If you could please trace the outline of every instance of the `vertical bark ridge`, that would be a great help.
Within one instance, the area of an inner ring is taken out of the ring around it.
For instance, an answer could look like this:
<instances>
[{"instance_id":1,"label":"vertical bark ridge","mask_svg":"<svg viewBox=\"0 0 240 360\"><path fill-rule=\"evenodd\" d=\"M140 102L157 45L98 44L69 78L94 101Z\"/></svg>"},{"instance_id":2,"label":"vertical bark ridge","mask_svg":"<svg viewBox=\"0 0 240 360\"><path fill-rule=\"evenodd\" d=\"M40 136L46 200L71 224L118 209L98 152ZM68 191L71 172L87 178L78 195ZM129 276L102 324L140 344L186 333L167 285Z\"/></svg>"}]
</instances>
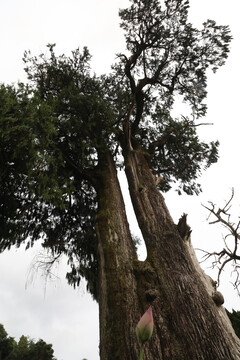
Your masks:
<instances>
[{"instance_id":1,"label":"vertical bark ridge","mask_svg":"<svg viewBox=\"0 0 240 360\"><path fill-rule=\"evenodd\" d=\"M200 274L195 267L186 245L178 232L177 227L174 223L165 204L164 199L157 189L153 176L142 151L138 150L124 152L126 174L129 185L130 194L137 219L145 241L147 250L147 259L144 266L152 270L148 272L148 284L142 292L146 298L151 298L151 292L156 294L152 298L155 317L156 329L151 348L148 348L146 358L152 360L157 357L166 360L200 360L204 359L211 360L233 360L240 359L239 341L220 316L216 305L207 291ZM158 352L161 347L161 353Z\"/></svg>"},{"instance_id":2,"label":"vertical bark ridge","mask_svg":"<svg viewBox=\"0 0 240 360\"><path fill-rule=\"evenodd\" d=\"M135 332L135 328L136 320L139 315L139 310L137 298L136 284L133 267L134 262L137 258L136 252L131 237L123 200L114 163L110 152L103 157L99 167L99 176L97 190L99 206L96 218L96 227L99 244L99 303L100 325L100 356L102 360L135 359L137 356L137 348Z\"/></svg>"}]
</instances>

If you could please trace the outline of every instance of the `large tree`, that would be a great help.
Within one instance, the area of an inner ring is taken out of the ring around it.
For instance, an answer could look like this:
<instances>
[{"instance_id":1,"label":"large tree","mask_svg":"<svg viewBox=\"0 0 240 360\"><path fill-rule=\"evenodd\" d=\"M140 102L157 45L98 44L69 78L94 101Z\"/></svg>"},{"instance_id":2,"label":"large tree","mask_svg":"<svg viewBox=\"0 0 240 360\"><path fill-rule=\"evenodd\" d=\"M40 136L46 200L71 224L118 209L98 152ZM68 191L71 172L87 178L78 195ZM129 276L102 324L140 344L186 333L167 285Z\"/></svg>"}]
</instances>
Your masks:
<instances>
[{"instance_id":1,"label":"large tree","mask_svg":"<svg viewBox=\"0 0 240 360\"><path fill-rule=\"evenodd\" d=\"M207 71L223 65L228 54L231 37L227 26L218 26L212 19L205 22L201 30L194 28L188 21L189 2L181 0L131 0L131 7L120 11L121 25L125 33L127 50L125 54L119 54L110 74L98 77L92 74L89 65L90 55L87 49L73 51L71 57L57 56L53 45L49 45L49 58L43 54L37 57L26 51L24 59L29 82L16 88L1 86L1 110L0 159L1 163L1 229L1 250L26 242L28 247L40 238L44 247L50 250L54 258L63 253L68 256L71 269L67 275L68 281L75 286L85 276L90 291L99 304L100 316L100 356L102 360L137 359L139 348L135 334L135 327L140 315L151 303L153 310L155 327L152 339L146 347L146 358L170 360L205 359L211 360L240 359L240 344L232 329L222 305L222 295L216 291L214 283L200 269L190 242L190 229L184 216L175 225L165 204L162 192L174 187L189 194L201 192L197 179L202 171L218 160L218 142L205 143L198 138L197 131L201 119L206 113L206 89ZM146 261L138 261L134 240L130 232L117 172L121 166L125 170L132 202L147 250ZM187 116L173 118L172 113L176 97L185 103Z\"/></svg>"}]
</instances>

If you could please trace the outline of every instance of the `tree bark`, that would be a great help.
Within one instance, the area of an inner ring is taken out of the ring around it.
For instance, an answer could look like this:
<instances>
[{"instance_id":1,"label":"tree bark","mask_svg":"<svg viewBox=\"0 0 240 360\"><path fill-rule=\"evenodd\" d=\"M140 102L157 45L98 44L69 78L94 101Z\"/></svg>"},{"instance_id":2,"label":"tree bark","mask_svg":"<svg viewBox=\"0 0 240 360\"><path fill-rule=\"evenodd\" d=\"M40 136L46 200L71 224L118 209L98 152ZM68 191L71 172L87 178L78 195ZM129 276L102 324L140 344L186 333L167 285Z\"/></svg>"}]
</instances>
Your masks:
<instances>
[{"instance_id":1,"label":"tree bark","mask_svg":"<svg viewBox=\"0 0 240 360\"><path fill-rule=\"evenodd\" d=\"M99 269L99 307L100 329L100 358L103 360L137 359L138 345L136 339L135 330L136 322L140 313L137 300L136 281L134 274L134 264L137 260L136 251L132 240L126 215L125 208L114 162L109 152L100 158L97 184L96 188L98 197L98 213L96 217L96 228L98 239Z\"/></svg>"},{"instance_id":2,"label":"tree bark","mask_svg":"<svg viewBox=\"0 0 240 360\"><path fill-rule=\"evenodd\" d=\"M144 359L153 360L157 359L162 360L235 360L240 359L240 347L239 340L235 335L223 308L215 303L212 295L215 290L208 278L201 270L195 256L188 236L174 224L162 196L156 187L154 178L141 149L124 151L126 173L129 184L130 193L136 214L147 248L147 260L139 261L131 238L122 195L113 158L110 153L105 154L99 162L99 168L96 188L98 196L98 213L96 217L96 227L99 244L98 250L99 256L99 306L100 328L100 360L138 360L140 348L136 338L135 329L138 321L145 310L152 304L154 320L154 330L152 338L145 346Z\"/></svg>"},{"instance_id":3,"label":"tree bark","mask_svg":"<svg viewBox=\"0 0 240 360\"><path fill-rule=\"evenodd\" d=\"M240 359L240 343L233 330L222 306L216 305L213 299L214 287L200 268L191 245L189 236L184 236L174 223L165 204L164 199L156 187L155 178L152 173L144 154L143 150L139 147L134 150L127 148L124 150L125 168L130 194L140 229L141 229L147 250L147 259L143 262L135 262L135 270L139 303L139 309L146 308L152 302L155 327L153 336L145 350L145 358L149 360L157 359L164 360L232 360ZM125 359L133 359L130 355Z\"/></svg>"}]
</instances>

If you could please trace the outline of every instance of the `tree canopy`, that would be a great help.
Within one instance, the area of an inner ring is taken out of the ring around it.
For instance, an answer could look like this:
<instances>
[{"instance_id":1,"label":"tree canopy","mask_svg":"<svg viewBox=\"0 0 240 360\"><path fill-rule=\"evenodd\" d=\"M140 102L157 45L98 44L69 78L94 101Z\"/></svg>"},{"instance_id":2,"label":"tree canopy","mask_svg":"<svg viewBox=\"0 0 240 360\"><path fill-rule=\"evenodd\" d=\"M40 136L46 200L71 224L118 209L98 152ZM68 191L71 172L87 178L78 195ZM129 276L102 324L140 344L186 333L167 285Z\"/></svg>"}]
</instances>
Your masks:
<instances>
[{"instance_id":1,"label":"tree canopy","mask_svg":"<svg viewBox=\"0 0 240 360\"><path fill-rule=\"evenodd\" d=\"M97 298L96 274L98 273L97 242L95 223L98 205L99 170L104 156L108 151L112 154L117 168L124 166L122 157L126 148L142 149L160 191L167 191L174 186L179 193L198 194L201 188L197 180L202 171L218 160L218 140L207 143L201 140L197 133L200 118L206 114L207 108L205 104L207 73L210 68L214 72L225 63L231 38L228 26L219 26L212 20L207 20L199 31L188 22L189 1L179 0L131 0L131 7L119 11L121 26L125 34L127 51L119 54L110 74L98 76L92 73L90 66L91 57L87 48L74 50L71 56L57 55L53 44L48 45L48 55L33 56L29 50L24 55L25 70L28 77L28 83L11 86L0 85L0 168L0 251L25 242L27 247L32 246L40 238L44 247L51 250L54 256L62 253L67 255L71 269L67 276L69 282L75 286L83 276L87 279L90 292ZM172 115L176 98L180 98L186 105L186 114L175 119Z\"/></svg>"},{"instance_id":2,"label":"tree canopy","mask_svg":"<svg viewBox=\"0 0 240 360\"><path fill-rule=\"evenodd\" d=\"M2 324L0 324L0 360L42 360L40 359L48 360L57 360L53 356L54 351L51 344L47 344L44 340L40 339L36 342L28 337L22 335L19 340L20 341L15 341L13 337L9 337L7 333Z\"/></svg>"}]
</instances>

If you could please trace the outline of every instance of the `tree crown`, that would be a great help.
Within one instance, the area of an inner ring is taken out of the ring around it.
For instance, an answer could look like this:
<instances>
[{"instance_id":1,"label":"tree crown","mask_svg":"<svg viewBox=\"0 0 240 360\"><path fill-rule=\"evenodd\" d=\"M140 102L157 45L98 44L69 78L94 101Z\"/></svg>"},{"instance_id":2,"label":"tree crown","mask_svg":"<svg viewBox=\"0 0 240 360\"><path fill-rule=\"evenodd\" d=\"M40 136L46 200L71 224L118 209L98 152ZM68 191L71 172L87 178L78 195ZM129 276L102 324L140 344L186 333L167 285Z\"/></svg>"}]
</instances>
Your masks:
<instances>
[{"instance_id":1,"label":"tree crown","mask_svg":"<svg viewBox=\"0 0 240 360\"><path fill-rule=\"evenodd\" d=\"M196 29L187 21L189 2L181 0L132 0L129 8L120 11L121 25L126 37L127 54L118 54L118 61L113 65L111 74L98 77L90 72L91 57L87 48L74 50L71 56L56 55L54 45L48 45L49 55L32 56L30 52L24 54L25 69L29 80L28 85L19 84L17 88L1 86L0 91L1 109L0 120L1 132L0 136L1 186L1 247L1 251L15 244L19 245L27 240L27 247L41 237L44 246L57 255L63 253L68 256L71 270L67 276L70 283L78 285L81 275L87 278L90 290L96 298L97 246L94 220L98 206L97 190L98 176L103 156L110 151L118 164L122 164L120 154L127 148L143 152L153 173L162 178L158 185L160 190L167 191L177 181L179 194L182 190L190 194L200 192L200 186L196 181L201 172L218 160L217 141L208 144L200 140L197 134L198 120L206 114L206 82L208 69L215 71L224 63L228 53L231 38L228 26L219 26L212 20L205 21L201 30ZM190 107L190 115L176 119L171 115L177 95Z\"/></svg>"}]
</instances>

